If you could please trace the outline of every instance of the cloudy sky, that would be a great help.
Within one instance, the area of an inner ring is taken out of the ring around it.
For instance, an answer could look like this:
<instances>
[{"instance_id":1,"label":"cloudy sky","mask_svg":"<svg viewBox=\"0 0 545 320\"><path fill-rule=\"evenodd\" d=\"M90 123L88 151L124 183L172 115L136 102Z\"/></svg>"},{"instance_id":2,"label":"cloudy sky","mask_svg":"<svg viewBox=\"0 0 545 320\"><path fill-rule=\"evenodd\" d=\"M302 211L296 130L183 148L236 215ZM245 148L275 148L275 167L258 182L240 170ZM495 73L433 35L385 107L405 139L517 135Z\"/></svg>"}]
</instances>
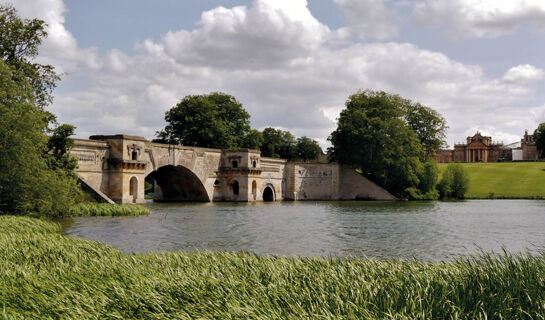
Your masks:
<instances>
[{"instance_id":1,"label":"cloudy sky","mask_svg":"<svg viewBox=\"0 0 545 320\"><path fill-rule=\"evenodd\" d=\"M152 138L156 130L164 127L163 113L188 94L199 94L220 91L234 95L250 113L253 127L260 129L270 126L289 130L298 136L306 135L317 139L324 147L329 134L335 127L335 120L349 95L365 88L388 91L420 102L439 111L449 123L448 142L452 145L478 130L506 143L518 141L526 129L533 131L539 122L545 122L545 0L223 0L92 0L9 0L24 18L37 17L47 21L49 36L42 46L39 62L53 64L64 77L55 92L55 101L50 108L61 120L78 126L77 136L85 138L92 134L126 133Z\"/></svg>"}]
</instances>

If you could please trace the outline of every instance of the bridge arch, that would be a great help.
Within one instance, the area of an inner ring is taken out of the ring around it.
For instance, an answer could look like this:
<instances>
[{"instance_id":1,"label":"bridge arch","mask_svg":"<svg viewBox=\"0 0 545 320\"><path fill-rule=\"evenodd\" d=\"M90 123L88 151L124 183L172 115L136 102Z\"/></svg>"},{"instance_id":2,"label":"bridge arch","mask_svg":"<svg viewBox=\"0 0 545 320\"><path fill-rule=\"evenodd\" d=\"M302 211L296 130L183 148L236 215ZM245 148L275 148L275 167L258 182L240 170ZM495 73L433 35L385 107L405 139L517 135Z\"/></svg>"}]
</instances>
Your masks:
<instances>
[{"instance_id":1,"label":"bridge arch","mask_svg":"<svg viewBox=\"0 0 545 320\"><path fill-rule=\"evenodd\" d=\"M176 202L210 202L210 197L203 183L193 171L181 165L167 165L161 167L154 171L148 174L147 178L152 178L155 182L154 201Z\"/></svg>"}]
</instances>

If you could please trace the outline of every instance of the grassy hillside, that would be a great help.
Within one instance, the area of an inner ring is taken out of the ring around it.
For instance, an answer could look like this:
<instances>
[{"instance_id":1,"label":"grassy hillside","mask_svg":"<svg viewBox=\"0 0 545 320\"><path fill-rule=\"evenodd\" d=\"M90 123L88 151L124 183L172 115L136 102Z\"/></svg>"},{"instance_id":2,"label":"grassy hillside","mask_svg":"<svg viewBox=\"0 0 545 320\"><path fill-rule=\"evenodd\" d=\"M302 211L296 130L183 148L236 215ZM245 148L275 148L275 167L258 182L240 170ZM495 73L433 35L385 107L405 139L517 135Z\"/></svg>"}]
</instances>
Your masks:
<instances>
[{"instance_id":1,"label":"grassy hillside","mask_svg":"<svg viewBox=\"0 0 545 320\"><path fill-rule=\"evenodd\" d=\"M97 242L62 236L55 224L29 218L0 216L0 319L267 319L542 319L545 309L545 256L484 256L443 263L366 259L289 258L251 255L244 253L165 253L129 255Z\"/></svg>"},{"instance_id":2,"label":"grassy hillside","mask_svg":"<svg viewBox=\"0 0 545 320\"><path fill-rule=\"evenodd\" d=\"M465 163L461 165L469 172L470 184L467 196L469 198L489 198L492 192L494 198L545 198L545 162L507 162L505 163ZM444 170L447 164L439 164L440 171Z\"/></svg>"}]
</instances>

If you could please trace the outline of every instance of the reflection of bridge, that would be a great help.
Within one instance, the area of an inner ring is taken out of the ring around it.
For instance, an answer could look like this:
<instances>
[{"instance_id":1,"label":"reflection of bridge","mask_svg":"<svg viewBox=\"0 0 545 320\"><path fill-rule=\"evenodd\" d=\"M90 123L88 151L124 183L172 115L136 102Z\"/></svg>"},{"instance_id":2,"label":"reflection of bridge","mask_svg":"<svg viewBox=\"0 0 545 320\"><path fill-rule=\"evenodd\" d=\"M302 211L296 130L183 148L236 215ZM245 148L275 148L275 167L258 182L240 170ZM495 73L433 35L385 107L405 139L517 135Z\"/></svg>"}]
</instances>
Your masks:
<instances>
[{"instance_id":1,"label":"reflection of bridge","mask_svg":"<svg viewBox=\"0 0 545 320\"><path fill-rule=\"evenodd\" d=\"M75 147L70 152L79 159L77 174L95 190L100 191L117 203L144 203L144 182L147 177L152 177L155 182L155 200L172 201L269 201L286 199L299 200L328 200L355 199L396 200L392 195L352 170L334 163L299 163L278 159L261 157L259 150L226 150L179 146L152 143L140 137L121 135L93 136L88 140L75 139Z\"/></svg>"}]
</instances>

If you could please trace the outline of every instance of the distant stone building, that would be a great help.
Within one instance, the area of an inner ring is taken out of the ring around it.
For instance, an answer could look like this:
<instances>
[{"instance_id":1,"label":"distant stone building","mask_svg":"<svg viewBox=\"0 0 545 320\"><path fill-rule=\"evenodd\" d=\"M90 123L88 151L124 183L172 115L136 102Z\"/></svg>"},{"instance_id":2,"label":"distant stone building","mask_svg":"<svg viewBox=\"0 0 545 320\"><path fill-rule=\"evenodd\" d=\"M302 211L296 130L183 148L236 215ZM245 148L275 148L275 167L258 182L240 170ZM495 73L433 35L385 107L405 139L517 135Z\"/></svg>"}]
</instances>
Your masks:
<instances>
[{"instance_id":1,"label":"distant stone building","mask_svg":"<svg viewBox=\"0 0 545 320\"><path fill-rule=\"evenodd\" d=\"M522 140L521 138L521 143L522 155L523 159L521 160L536 160L539 158L538 157L534 135L529 135L527 129L523 138Z\"/></svg>"},{"instance_id":2,"label":"distant stone building","mask_svg":"<svg viewBox=\"0 0 545 320\"><path fill-rule=\"evenodd\" d=\"M436 162L439 163L446 163L453 162L454 160L453 153L454 155L454 150L448 149L443 149L445 150L440 150L438 154L436 156Z\"/></svg>"},{"instance_id":3,"label":"distant stone building","mask_svg":"<svg viewBox=\"0 0 545 320\"><path fill-rule=\"evenodd\" d=\"M513 161L526 161L537 160L538 158L536 146L534 136L528 134L527 129L524 136L520 142L520 147L515 148L514 147L512 151L513 157L512 156Z\"/></svg>"},{"instance_id":4,"label":"distant stone building","mask_svg":"<svg viewBox=\"0 0 545 320\"><path fill-rule=\"evenodd\" d=\"M436 163L461 162L489 162L519 160L537 160L537 154L534 136L528 134L527 129L524 136L521 140L521 147L516 149L511 148L501 143L497 143L493 142L491 137L487 136L482 136L480 132L471 137L466 138L467 143L455 144L454 149L442 150L436 155Z\"/></svg>"},{"instance_id":5,"label":"distant stone building","mask_svg":"<svg viewBox=\"0 0 545 320\"><path fill-rule=\"evenodd\" d=\"M453 152L453 160L459 162L496 162L500 157L500 153L504 146L502 143L494 143L491 137L487 136L482 136L480 132L477 132L474 136L466 138L467 143L463 144L455 144Z\"/></svg>"}]
</instances>

